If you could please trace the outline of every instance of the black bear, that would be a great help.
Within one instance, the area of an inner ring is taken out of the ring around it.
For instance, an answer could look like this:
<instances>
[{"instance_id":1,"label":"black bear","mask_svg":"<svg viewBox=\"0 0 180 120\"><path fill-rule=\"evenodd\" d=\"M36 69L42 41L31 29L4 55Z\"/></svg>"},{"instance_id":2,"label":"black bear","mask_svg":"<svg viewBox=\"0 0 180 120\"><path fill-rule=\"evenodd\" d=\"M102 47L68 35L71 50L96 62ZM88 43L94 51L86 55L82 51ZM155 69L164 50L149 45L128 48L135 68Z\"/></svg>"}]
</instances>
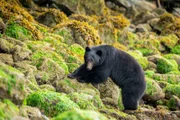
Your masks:
<instances>
[{"instance_id":1,"label":"black bear","mask_svg":"<svg viewBox=\"0 0 180 120\"><path fill-rule=\"evenodd\" d=\"M70 78L74 78L78 80L79 82L92 83L101 83L107 80L109 76L113 81L115 83L120 87L122 88L122 99L125 110L136 110L138 106L139 101L143 95L146 88L146 84L143 70L136 60L131 56L125 52L121 50L119 50L109 45L103 45L99 46L96 46L91 48L87 47L86 46L86 51L84 57L85 63L83 64L77 69L72 73L67 76Z\"/></svg>"}]
</instances>

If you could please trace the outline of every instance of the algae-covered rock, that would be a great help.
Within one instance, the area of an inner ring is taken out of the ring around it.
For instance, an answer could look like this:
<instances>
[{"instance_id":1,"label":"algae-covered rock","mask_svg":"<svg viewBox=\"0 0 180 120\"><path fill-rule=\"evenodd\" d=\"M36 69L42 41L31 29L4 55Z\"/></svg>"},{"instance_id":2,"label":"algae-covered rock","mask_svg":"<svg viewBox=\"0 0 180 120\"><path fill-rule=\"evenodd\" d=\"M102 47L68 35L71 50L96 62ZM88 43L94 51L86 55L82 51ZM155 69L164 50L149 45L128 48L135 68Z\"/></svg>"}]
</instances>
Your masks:
<instances>
[{"instance_id":1,"label":"algae-covered rock","mask_svg":"<svg viewBox=\"0 0 180 120\"><path fill-rule=\"evenodd\" d=\"M49 50L44 51L42 50L37 50L37 51L33 53L31 57L32 63L38 67L39 68L43 63L45 59L46 58L47 58L51 59L55 62L61 67L65 70L66 73L68 73L68 68L65 62L64 63L64 58L63 60L62 56L58 55L56 52Z\"/></svg>"},{"instance_id":2,"label":"algae-covered rock","mask_svg":"<svg viewBox=\"0 0 180 120\"><path fill-rule=\"evenodd\" d=\"M104 83L99 84L96 86L95 87L99 90L101 98L103 102L106 106L113 107L117 108L119 104L122 104L122 101L119 101L119 99L121 96L121 94L118 86L116 85L115 84L111 79L109 79ZM122 109L121 107L120 109Z\"/></svg>"},{"instance_id":3,"label":"algae-covered rock","mask_svg":"<svg viewBox=\"0 0 180 120\"><path fill-rule=\"evenodd\" d=\"M38 107L45 115L52 117L58 114L58 113L62 113L62 112L76 108L79 108L79 106L69 99L65 94L61 93L59 93L51 91L39 91L35 92L29 95L26 100L27 100L27 105L34 107Z\"/></svg>"},{"instance_id":4,"label":"algae-covered rock","mask_svg":"<svg viewBox=\"0 0 180 120\"><path fill-rule=\"evenodd\" d=\"M19 113L19 108L9 100L7 99L5 99L1 102L0 100L0 119L3 120L11 120L13 117L18 115Z\"/></svg>"},{"instance_id":5,"label":"algae-covered rock","mask_svg":"<svg viewBox=\"0 0 180 120\"><path fill-rule=\"evenodd\" d=\"M86 84L80 83L76 80L75 79L71 80L67 78L66 78L63 80L58 81L55 85L56 90L59 92L63 92L69 94L73 92L83 93L88 94L94 96L98 96L96 95L100 96L100 94L98 90L91 84Z\"/></svg>"},{"instance_id":6,"label":"algae-covered rock","mask_svg":"<svg viewBox=\"0 0 180 120\"><path fill-rule=\"evenodd\" d=\"M63 27L67 32L64 32L67 33L70 38L72 36L70 35L69 34L70 30L73 37L73 42L72 39L70 39L71 41L67 41L67 43L73 44L73 43L77 43L84 47L88 46L89 45L97 45L101 43L100 36L99 38L98 32L95 28L91 26L87 23L86 22L82 22L74 20L70 20L72 21L68 21L68 22L56 25L53 30L53 33L59 34L63 34L61 30ZM67 31L67 29L71 29L69 30ZM58 28L62 28L60 29ZM66 36L65 38L67 38ZM72 41L72 43L70 42ZM65 35L67 34L64 34Z\"/></svg>"},{"instance_id":7,"label":"algae-covered rock","mask_svg":"<svg viewBox=\"0 0 180 120\"><path fill-rule=\"evenodd\" d=\"M76 110L67 111L58 115L58 116L53 118L52 120L67 120L71 119L73 120L77 119L75 120L108 120L105 116L97 112L89 110L84 110L74 109Z\"/></svg>"},{"instance_id":8,"label":"algae-covered rock","mask_svg":"<svg viewBox=\"0 0 180 120\"><path fill-rule=\"evenodd\" d=\"M176 61L179 67L179 71L180 69L180 55L174 54L167 54L162 57L164 57L171 60L171 59ZM172 49L173 49L173 48L172 47Z\"/></svg>"},{"instance_id":9,"label":"algae-covered rock","mask_svg":"<svg viewBox=\"0 0 180 120\"><path fill-rule=\"evenodd\" d=\"M94 15L92 14L100 15L104 15L105 11L105 4L103 0L92 0L90 1L86 0L80 1L82 0L72 0L74 1L68 0L55 0L54 2L58 7L59 5L61 10L61 8L63 9L64 7L70 11L70 12L78 14L83 14Z\"/></svg>"},{"instance_id":10,"label":"algae-covered rock","mask_svg":"<svg viewBox=\"0 0 180 120\"><path fill-rule=\"evenodd\" d=\"M68 20L67 16L62 12L58 11L60 10L54 9L44 9L46 10L41 13L43 14L41 14L36 18L38 22L50 27L52 27L58 24L59 23L64 22Z\"/></svg>"},{"instance_id":11,"label":"algae-covered rock","mask_svg":"<svg viewBox=\"0 0 180 120\"><path fill-rule=\"evenodd\" d=\"M141 53L137 51L129 51L128 53L137 60L143 69L146 69L148 65L148 61L146 57L143 57Z\"/></svg>"},{"instance_id":12,"label":"algae-covered rock","mask_svg":"<svg viewBox=\"0 0 180 120\"><path fill-rule=\"evenodd\" d=\"M178 96L173 95L170 99L167 104L168 108L172 110L180 110L180 98L176 97Z\"/></svg>"},{"instance_id":13,"label":"algae-covered rock","mask_svg":"<svg viewBox=\"0 0 180 120\"><path fill-rule=\"evenodd\" d=\"M168 35L159 37L159 41L165 46L169 48L173 48L178 42L179 38L174 34L170 34Z\"/></svg>"},{"instance_id":14,"label":"algae-covered rock","mask_svg":"<svg viewBox=\"0 0 180 120\"><path fill-rule=\"evenodd\" d=\"M0 53L0 61L4 63L9 65L13 65L13 59L11 54L8 54Z\"/></svg>"},{"instance_id":15,"label":"algae-covered rock","mask_svg":"<svg viewBox=\"0 0 180 120\"><path fill-rule=\"evenodd\" d=\"M80 105L78 106L82 109L95 110L105 107L104 106L100 98L100 96L93 96L88 94L82 93L74 92L69 94L68 93L68 97L78 105Z\"/></svg>"},{"instance_id":16,"label":"algae-covered rock","mask_svg":"<svg viewBox=\"0 0 180 120\"><path fill-rule=\"evenodd\" d=\"M114 120L137 120L137 119L134 115L130 115L118 110L114 109L100 109L100 112L104 115L108 117L108 119L112 120L116 119Z\"/></svg>"},{"instance_id":17,"label":"algae-covered rock","mask_svg":"<svg viewBox=\"0 0 180 120\"><path fill-rule=\"evenodd\" d=\"M180 55L180 45L178 45L174 46L171 50L171 54L172 53Z\"/></svg>"},{"instance_id":18,"label":"algae-covered rock","mask_svg":"<svg viewBox=\"0 0 180 120\"><path fill-rule=\"evenodd\" d=\"M55 92L56 91L55 87L51 86L53 85L46 84L42 84L44 85L40 85L39 88L42 90L54 91Z\"/></svg>"},{"instance_id":19,"label":"algae-covered rock","mask_svg":"<svg viewBox=\"0 0 180 120\"><path fill-rule=\"evenodd\" d=\"M180 75L168 74L161 74L155 73L157 74L153 74L151 78L152 78L159 81L165 81L171 84L176 84L180 83Z\"/></svg>"},{"instance_id":20,"label":"algae-covered rock","mask_svg":"<svg viewBox=\"0 0 180 120\"><path fill-rule=\"evenodd\" d=\"M41 84L43 84L47 82L47 83L52 84L53 82L54 81L63 79L65 76L65 70L59 66L59 64L52 60L48 58L44 58L43 62L42 63L40 67L39 65L39 70L43 71L45 76L45 73L48 78L46 81L43 81L43 79L39 77L38 83Z\"/></svg>"},{"instance_id":21,"label":"algae-covered rock","mask_svg":"<svg viewBox=\"0 0 180 120\"><path fill-rule=\"evenodd\" d=\"M174 95L180 98L180 85L176 84L175 85L169 84L162 90L165 92L165 97L167 98L171 98L172 95Z\"/></svg>"},{"instance_id":22,"label":"algae-covered rock","mask_svg":"<svg viewBox=\"0 0 180 120\"><path fill-rule=\"evenodd\" d=\"M178 71L178 65L175 60L169 60L165 58L161 58L163 59L159 59L157 62L157 71L160 73L167 73L171 71Z\"/></svg>"},{"instance_id":23,"label":"algae-covered rock","mask_svg":"<svg viewBox=\"0 0 180 120\"><path fill-rule=\"evenodd\" d=\"M26 89L25 88L25 83L24 74L22 73L18 70L10 66L4 64L0 62L0 92L1 90L0 94L0 98L2 99L5 98L9 99L18 104L22 103L22 102L24 99L27 93Z\"/></svg>"},{"instance_id":24,"label":"algae-covered rock","mask_svg":"<svg viewBox=\"0 0 180 120\"><path fill-rule=\"evenodd\" d=\"M25 28L24 27L19 25L19 24L12 22L8 24L5 32L6 35L14 38L24 40L31 39L32 37L31 33Z\"/></svg>"},{"instance_id":25,"label":"algae-covered rock","mask_svg":"<svg viewBox=\"0 0 180 120\"><path fill-rule=\"evenodd\" d=\"M179 28L180 22L180 18L178 18L169 13L165 13L161 15L160 18L160 20L152 27L157 31L161 31L159 32L163 35L172 34L176 34L179 38L180 34Z\"/></svg>"},{"instance_id":26,"label":"algae-covered rock","mask_svg":"<svg viewBox=\"0 0 180 120\"><path fill-rule=\"evenodd\" d=\"M170 112L166 110L162 109L158 110L152 109L147 109L143 108L135 111L128 111L125 113L136 116L137 119L140 120L157 120L155 119L162 120L167 119L174 120L178 120L179 118L177 115L173 114Z\"/></svg>"},{"instance_id":27,"label":"algae-covered rock","mask_svg":"<svg viewBox=\"0 0 180 120\"><path fill-rule=\"evenodd\" d=\"M159 54L160 52L159 53L160 42L158 40L154 39L141 39L143 40L139 40L135 43L137 44L134 44L135 49L139 50L144 56L147 56L155 54Z\"/></svg>"},{"instance_id":28,"label":"algae-covered rock","mask_svg":"<svg viewBox=\"0 0 180 120\"><path fill-rule=\"evenodd\" d=\"M47 117L44 115L43 115L39 109L35 107L25 106L21 106L19 112L20 115L28 119L29 120L29 119L32 120L43 120ZM48 120L47 118L46 120Z\"/></svg>"},{"instance_id":29,"label":"algae-covered rock","mask_svg":"<svg viewBox=\"0 0 180 120\"><path fill-rule=\"evenodd\" d=\"M160 87L154 80L147 77L146 78L147 87L144 95L144 99L148 101L156 101L165 97L165 95L163 91Z\"/></svg>"}]
</instances>

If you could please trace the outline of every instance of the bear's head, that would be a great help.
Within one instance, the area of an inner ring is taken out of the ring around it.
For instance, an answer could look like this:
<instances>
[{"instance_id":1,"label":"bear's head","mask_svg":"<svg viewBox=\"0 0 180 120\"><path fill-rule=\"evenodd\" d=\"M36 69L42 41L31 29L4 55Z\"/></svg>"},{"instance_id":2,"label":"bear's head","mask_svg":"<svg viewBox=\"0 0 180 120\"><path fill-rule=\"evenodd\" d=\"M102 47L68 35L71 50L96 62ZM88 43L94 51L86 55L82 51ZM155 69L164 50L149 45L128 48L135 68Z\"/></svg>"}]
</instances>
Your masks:
<instances>
[{"instance_id":1,"label":"bear's head","mask_svg":"<svg viewBox=\"0 0 180 120\"><path fill-rule=\"evenodd\" d=\"M92 48L86 47L85 52L84 58L86 66L86 69L90 71L90 70L94 69L92 68L98 66L102 64L103 60L102 57L103 59L103 51L102 50L97 48L98 47L94 47Z\"/></svg>"}]
</instances>

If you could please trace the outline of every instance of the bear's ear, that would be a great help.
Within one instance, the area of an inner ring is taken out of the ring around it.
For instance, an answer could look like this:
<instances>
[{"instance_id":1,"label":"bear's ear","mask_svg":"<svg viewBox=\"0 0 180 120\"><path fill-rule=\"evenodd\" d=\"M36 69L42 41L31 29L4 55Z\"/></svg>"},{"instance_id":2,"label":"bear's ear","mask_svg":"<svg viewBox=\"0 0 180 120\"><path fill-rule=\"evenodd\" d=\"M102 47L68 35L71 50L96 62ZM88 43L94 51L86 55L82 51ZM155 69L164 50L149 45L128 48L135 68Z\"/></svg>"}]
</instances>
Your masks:
<instances>
[{"instance_id":1,"label":"bear's ear","mask_svg":"<svg viewBox=\"0 0 180 120\"><path fill-rule=\"evenodd\" d=\"M102 55L102 51L100 50L99 50L95 53L100 56Z\"/></svg>"},{"instance_id":2,"label":"bear's ear","mask_svg":"<svg viewBox=\"0 0 180 120\"><path fill-rule=\"evenodd\" d=\"M88 47L85 48L86 52L89 52L91 49Z\"/></svg>"}]
</instances>

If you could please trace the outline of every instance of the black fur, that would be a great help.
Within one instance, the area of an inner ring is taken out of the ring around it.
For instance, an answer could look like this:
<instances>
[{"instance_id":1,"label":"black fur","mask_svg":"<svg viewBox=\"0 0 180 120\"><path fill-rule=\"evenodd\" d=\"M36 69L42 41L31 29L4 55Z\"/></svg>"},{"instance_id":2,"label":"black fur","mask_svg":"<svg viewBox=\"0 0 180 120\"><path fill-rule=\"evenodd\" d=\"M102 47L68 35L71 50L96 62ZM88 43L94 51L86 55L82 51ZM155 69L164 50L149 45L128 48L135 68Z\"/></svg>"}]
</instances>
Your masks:
<instances>
[{"instance_id":1,"label":"black fur","mask_svg":"<svg viewBox=\"0 0 180 120\"><path fill-rule=\"evenodd\" d=\"M86 52L84 57L85 61L85 63L72 73L67 76L70 78L76 78L79 82L92 83L101 83L107 80L109 76L118 86L122 88L122 97L124 108L127 110L136 110L138 106L139 101L143 95L146 87L144 73L141 67L135 59L131 56L125 52L108 45L100 45L102 46L98 46L90 48L86 48ZM88 70L86 69L88 61L93 61L93 66L92 70Z\"/></svg>"}]
</instances>

